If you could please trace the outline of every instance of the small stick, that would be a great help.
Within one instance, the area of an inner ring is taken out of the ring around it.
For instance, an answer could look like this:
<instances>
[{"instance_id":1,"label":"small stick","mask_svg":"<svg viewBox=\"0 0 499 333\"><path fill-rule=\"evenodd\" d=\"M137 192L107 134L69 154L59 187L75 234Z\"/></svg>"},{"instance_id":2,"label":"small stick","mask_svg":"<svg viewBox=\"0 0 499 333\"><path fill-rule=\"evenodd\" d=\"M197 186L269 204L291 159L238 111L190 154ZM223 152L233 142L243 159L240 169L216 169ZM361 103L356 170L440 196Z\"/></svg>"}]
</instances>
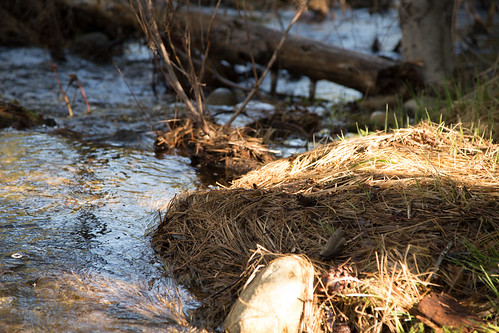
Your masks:
<instances>
[{"instance_id":1,"label":"small stick","mask_svg":"<svg viewBox=\"0 0 499 333\"><path fill-rule=\"evenodd\" d=\"M407 204L407 218L410 219L412 218L412 211L413 201L411 198Z\"/></svg>"},{"instance_id":2,"label":"small stick","mask_svg":"<svg viewBox=\"0 0 499 333\"><path fill-rule=\"evenodd\" d=\"M436 262L433 271L427 279L426 283L427 282L431 282L431 281L436 275L444 258L448 255L447 254L452 246L453 246L453 241L450 241L446 247L441 253Z\"/></svg>"},{"instance_id":3,"label":"small stick","mask_svg":"<svg viewBox=\"0 0 499 333\"><path fill-rule=\"evenodd\" d=\"M138 100L136 96L124 76L118 65L112 57L111 59L113 63L113 64L119 73L123 81L127 87L134 99L141 112L146 120L148 121L151 131L154 131L154 127L151 121L147 115L144 109Z\"/></svg>"},{"instance_id":4,"label":"small stick","mask_svg":"<svg viewBox=\"0 0 499 333\"><path fill-rule=\"evenodd\" d=\"M55 76L61 92L63 96L67 107L69 112L69 116L72 117L73 117L73 112L68 98L62 86L57 73L57 65L52 65L51 68L53 71Z\"/></svg>"},{"instance_id":5,"label":"small stick","mask_svg":"<svg viewBox=\"0 0 499 333\"><path fill-rule=\"evenodd\" d=\"M221 129L230 127L232 123L237 117L245 108L249 102L253 97L259 89L260 86L267 75L270 71L274 63L277 59L279 53L287 37L289 32L294 24L301 16L305 8L306 1L300 5L300 6L295 15L282 35L280 40L273 53L271 58L268 63L266 68L259 79L256 81L252 90L248 95L239 108L232 116L222 127Z\"/></svg>"},{"instance_id":6,"label":"small stick","mask_svg":"<svg viewBox=\"0 0 499 333\"><path fill-rule=\"evenodd\" d=\"M70 82L68 84L69 86L72 82L76 81L77 84L83 97L86 104L87 110L87 114L89 114L91 113L91 109L90 107L83 88L76 74L68 74L70 78Z\"/></svg>"}]
</instances>

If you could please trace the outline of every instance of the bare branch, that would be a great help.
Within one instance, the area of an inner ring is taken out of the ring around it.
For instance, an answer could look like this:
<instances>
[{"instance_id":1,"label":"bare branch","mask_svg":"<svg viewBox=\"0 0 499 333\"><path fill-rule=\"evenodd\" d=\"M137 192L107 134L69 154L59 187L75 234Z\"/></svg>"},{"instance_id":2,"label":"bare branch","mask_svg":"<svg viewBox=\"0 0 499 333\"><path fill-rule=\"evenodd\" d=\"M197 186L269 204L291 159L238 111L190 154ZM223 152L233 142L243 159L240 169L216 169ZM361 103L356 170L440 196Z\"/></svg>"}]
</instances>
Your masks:
<instances>
[{"instance_id":1,"label":"bare branch","mask_svg":"<svg viewBox=\"0 0 499 333\"><path fill-rule=\"evenodd\" d=\"M203 117L202 106L202 101L200 85L195 74L192 62L189 62L190 66L189 71L185 71L184 69L177 66L172 61L170 55L167 50L160 32L157 21L154 17L155 7L154 9L152 0L137 0L137 8L133 5L133 1L129 0L132 8L134 8L137 19L148 40L150 48L154 54L159 53L163 60L166 71L165 77L170 85L183 103L184 103L196 122L200 123L203 129L207 134L210 131ZM184 90L175 72L177 67L187 78L194 89L194 92L197 98L197 109ZM190 46L188 36L184 41L184 46L189 53ZM166 24L166 31L169 35L168 26L172 21L167 19ZM165 0L166 5L172 10L171 1Z\"/></svg>"},{"instance_id":2,"label":"bare branch","mask_svg":"<svg viewBox=\"0 0 499 333\"><path fill-rule=\"evenodd\" d=\"M306 6L306 2L302 2L295 15L284 32L270 60L267 65L265 70L259 79L255 83L253 88L244 101L241 106L223 126L222 128L230 127L230 126L235 119L245 108L249 102L253 97L259 89L259 88L263 81L270 71L277 58L278 54L284 43L288 35L291 28L301 16Z\"/></svg>"}]
</instances>

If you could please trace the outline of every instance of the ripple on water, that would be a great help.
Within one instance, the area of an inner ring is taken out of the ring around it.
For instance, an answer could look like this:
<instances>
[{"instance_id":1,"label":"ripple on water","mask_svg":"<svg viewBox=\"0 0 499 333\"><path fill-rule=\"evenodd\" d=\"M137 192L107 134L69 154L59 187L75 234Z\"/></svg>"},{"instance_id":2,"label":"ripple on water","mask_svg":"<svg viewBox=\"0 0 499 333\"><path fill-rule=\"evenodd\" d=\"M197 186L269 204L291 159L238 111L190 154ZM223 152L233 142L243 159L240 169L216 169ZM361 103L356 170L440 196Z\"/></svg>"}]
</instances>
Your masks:
<instances>
[{"instance_id":1,"label":"ripple on water","mask_svg":"<svg viewBox=\"0 0 499 333\"><path fill-rule=\"evenodd\" d=\"M132 307L132 302L140 302L129 295L120 299L121 294L133 293L136 289L145 294L155 288L155 293L168 292L171 300L177 289L163 276L164 271L154 254L145 233L157 206L164 204L177 192L193 187L197 177L188 160L178 157L167 157L161 160L156 159L153 153L121 148L96 147L43 133L10 131L0 131L0 246L2 250L0 269L0 315L12 330L21 330L27 327L49 327L56 331L66 331L72 327L85 328L95 324L95 318L106 318L109 330L125 327L133 328L160 325ZM45 279L54 280L52 287L41 288L39 282ZM104 286L96 293L95 281L108 281L108 287ZM166 307L160 302L149 301L149 307ZM65 282L60 280L62 272L71 272L75 275L64 273ZM83 290L74 290L75 285L81 285Z\"/></svg>"}]
</instances>

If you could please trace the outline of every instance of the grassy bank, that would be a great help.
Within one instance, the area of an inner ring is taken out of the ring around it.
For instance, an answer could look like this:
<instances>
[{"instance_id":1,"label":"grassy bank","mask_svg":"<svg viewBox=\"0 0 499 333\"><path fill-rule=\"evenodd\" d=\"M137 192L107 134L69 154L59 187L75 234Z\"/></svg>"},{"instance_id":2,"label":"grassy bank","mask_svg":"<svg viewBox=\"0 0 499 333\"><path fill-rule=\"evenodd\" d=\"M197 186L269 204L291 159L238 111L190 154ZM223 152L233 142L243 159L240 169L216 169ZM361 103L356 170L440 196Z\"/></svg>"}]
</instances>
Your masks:
<instances>
[{"instance_id":1,"label":"grassy bank","mask_svg":"<svg viewBox=\"0 0 499 333\"><path fill-rule=\"evenodd\" d=\"M176 197L171 203L153 237L154 248L171 264L171 270L180 282L187 285L200 298L202 305L193 315L211 327L219 326L254 265L266 262L279 254L296 253L308 255L316 267L317 281L316 295L323 329L330 332L339 324L348 326L352 331L424 331L424 327L447 326L425 315L423 309L418 307L427 294L445 292L466 308L477 327L496 328L499 299L497 291L499 257L496 249L499 237L499 146L459 125L447 127L443 124L423 123L417 126L388 133L381 132L320 146L309 152L270 163L238 180L229 188L187 193ZM320 254L329 237L341 227L346 241L339 255L326 260ZM328 285L323 276L344 276L343 282Z\"/></svg>"}]
</instances>

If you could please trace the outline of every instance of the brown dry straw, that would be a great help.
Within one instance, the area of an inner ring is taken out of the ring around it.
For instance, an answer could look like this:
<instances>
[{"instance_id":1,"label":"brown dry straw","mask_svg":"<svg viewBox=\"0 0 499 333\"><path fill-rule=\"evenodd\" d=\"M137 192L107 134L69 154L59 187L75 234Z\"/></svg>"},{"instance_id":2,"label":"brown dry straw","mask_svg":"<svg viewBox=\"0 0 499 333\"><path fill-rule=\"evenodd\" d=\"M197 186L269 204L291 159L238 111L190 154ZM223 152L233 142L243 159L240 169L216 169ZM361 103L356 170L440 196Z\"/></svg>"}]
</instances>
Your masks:
<instances>
[{"instance_id":1,"label":"brown dry straw","mask_svg":"<svg viewBox=\"0 0 499 333\"><path fill-rule=\"evenodd\" d=\"M449 128L442 125L424 124L390 133L383 132L320 146L310 152L272 162L234 182L231 188L185 193L172 200L159 226L153 235L153 244L180 282L189 286L204 304L195 314L215 327L223 320L239 288L244 284L252 251L261 246L272 252L305 254L313 260L319 275L348 261L360 283L353 283L345 290L318 296L321 303L323 327L326 331L341 321L360 331L397 330L402 323L400 317L410 318L409 311L427 293L433 290L444 291L468 302L477 311L493 307L488 298L491 294L484 284L478 283L476 274L444 259L466 256L465 240L484 253L499 239L499 146L471 134L459 127ZM332 260L325 260L318 255L335 229L343 227L347 241L341 254Z\"/></svg>"},{"instance_id":2,"label":"brown dry straw","mask_svg":"<svg viewBox=\"0 0 499 333\"><path fill-rule=\"evenodd\" d=\"M183 120L171 121L170 130L159 134L156 143L158 151L167 151L176 150L181 154L187 155L192 159L193 163L202 169L208 169L221 175L224 180L239 176L275 159L274 156L275 151L271 150L264 144L261 138L250 136L247 128L225 128L221 125L210 123L216 134L211 136L205 135L202 129L196 128L191 120L187 118Z\"/></svg>"}]
</instances>

